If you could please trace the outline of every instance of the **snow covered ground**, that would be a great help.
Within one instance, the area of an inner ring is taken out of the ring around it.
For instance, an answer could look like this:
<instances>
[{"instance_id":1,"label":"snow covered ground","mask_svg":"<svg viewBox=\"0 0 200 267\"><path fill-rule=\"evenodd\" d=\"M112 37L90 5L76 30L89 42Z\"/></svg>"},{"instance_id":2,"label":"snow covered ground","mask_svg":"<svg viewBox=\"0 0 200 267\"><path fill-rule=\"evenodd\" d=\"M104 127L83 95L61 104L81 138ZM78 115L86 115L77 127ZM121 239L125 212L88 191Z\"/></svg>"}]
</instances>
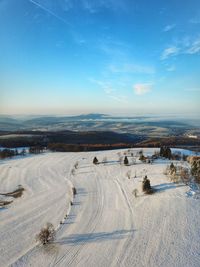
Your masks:
<instances>
[{"instance_id":1,"label":"snow covered ground","mask_svg":"<svg viewBox=\"0 0 200 267\"><path fill-rule=\"evenodd\" d=\"M0 161L0 193L9 192L16 189L20 183L25 189L23 196L14 200L9 206L0 209L0 266L33 266L37 267L54 266L102 266L175 267L196 267L200 265L200 215L199 200L192 197L188 198L185 193L190 189L186 186L181 184L172 184L163 173L169 160L158 160L152 164L145 164L137 161L136 165L129 166L119 165L117 152L121 151L122 156L125 150L116 150L108 151L81 153L49 153L17 159ZM54 243L43 248L35 242L35 236L46 223L51 221L57 229L56 239ZM158 190L154 195L144 195L141 190L141 183L145 173L151 181L152 186ZM107 156L107 163L97 165L91 164L95 155L101 161ZM69 206L72 199L72 184L77 188L77 194L73 200L73 206ZM74 175L70 175L75 161L80 162ZM145 155L153 153L155 149L143 149ZM136 187L139 192L138 197L134 198L132 192ZM131 170L131 179L127 179L126 173ZM134 148L134 153L140 150ZM69 214L66 220L62 219Z\"/></svg>"}]
</instances>

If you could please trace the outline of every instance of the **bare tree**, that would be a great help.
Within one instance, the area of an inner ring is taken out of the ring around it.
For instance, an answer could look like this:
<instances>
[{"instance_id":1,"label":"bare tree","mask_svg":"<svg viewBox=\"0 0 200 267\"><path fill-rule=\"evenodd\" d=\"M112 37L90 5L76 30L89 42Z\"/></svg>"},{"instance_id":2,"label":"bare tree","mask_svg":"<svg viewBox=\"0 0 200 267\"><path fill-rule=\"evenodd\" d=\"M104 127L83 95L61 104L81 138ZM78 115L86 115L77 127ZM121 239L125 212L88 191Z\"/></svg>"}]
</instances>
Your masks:
<instances>
[{"instance_id":1,"label":"bare tree","mask_svg":"<svg viewBox=\"0 0 200 267\"><path fill-rule=\"evenodd\" d=\"M53 224L49 223L48 224L47 222L46 227L42 228L38 235L36 235L36 240L40 242L40 243L44 245L54 240L55 236L55 230Z\"/></svg>"},{"instance_id":2,"label":"bare tree","mask_svg":"<svg viewBox=\"0 0 200 267\"><path fill-rule=\"evenodd\" d=\"M183 183L185 183L187 186L190 180L190 173L188 168L181 167L180 170L180 177Z\"/></svg>"},{"instance_id":3,"label":"bare tree","mask_svg":"<svg viewBox=\"0 0 200 267\"><path fill-rule=\"evenodd\" d=\"M135 188L132 192L135 198L138 197L138 190L136 189Z\"/></svg>"},{"instance_id":4,"label":"bare tree","mask_svg":"<svg viewBox=\"0 0 200 267\"><path fill-rule=\"evenodd\" d=\"M128 172L127 170L126 176L129 180L131 177L131 170L129 170Z\"/></svg>"}]
</instances>

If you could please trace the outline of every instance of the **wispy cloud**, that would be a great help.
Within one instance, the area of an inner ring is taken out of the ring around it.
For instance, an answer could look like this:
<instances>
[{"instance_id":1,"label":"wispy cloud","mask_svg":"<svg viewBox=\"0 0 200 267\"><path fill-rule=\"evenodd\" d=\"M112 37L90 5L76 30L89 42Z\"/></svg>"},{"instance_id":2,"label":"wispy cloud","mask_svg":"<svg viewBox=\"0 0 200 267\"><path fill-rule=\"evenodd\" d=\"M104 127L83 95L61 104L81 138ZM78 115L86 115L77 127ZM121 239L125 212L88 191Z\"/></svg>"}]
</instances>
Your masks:
<instances>
[{"instance_id":1,"label":"wispy cloud","mask_svg":"<svg viewBox=\"0 0 200 267\"><path fill-rule=\"evenodd\" d=\"M163 30L165 32L166 32L170 31L176 27L176 24L169 24L171 25L166 25Z\"/></svg>"},{"instance_id":2,"label":"wispy cloud","mask_svg":"<svg viewBox=\"0 0 200 267\"><path fill-rule=\"evenodd\" d=\"M161 56L161 60L164 60L173 55L173 56L178 54L180 50L179 48L175 46L171 46L171 47L166 48L163 52Z\"/></svg>"},{"instance_id":3,"label":"wispy cloud","mask_svg":"<svg viewBox=\"0 0 200 267\"><path fill-rule=\"evenodd\" d=\"M152 83L139 83L137 84L136 84L133 86L135 94L139 95L143 95L151 91L152 87Z\"/></svg>"},{"instance_id":4,"label":"wispy cloud","mask_svg":"<svg viewBox=\"0 0 200 267\"><path fill-rule=\"evenodd\" d=\"M195 54L200 52L200 38L197 39L191 43L190 47L186 50L186 53L191 54Z\"/></svg>"},{"instance_id":5,"label":"wispy cloud","mask_svg":"<svg viewBox=\"0 0 200 267\"><path fill-rule=\"evenodd\" d=\"M169 57L176 56L180 54L199 54L200 52L200 36L199 36L195 38L193 36L193 38L186 36L186 37L181 39L176 42L176 45L172 45L164 50L161 55L160 59L163 60L165 60L169 58Z\"/></svg>"}]
</instances>

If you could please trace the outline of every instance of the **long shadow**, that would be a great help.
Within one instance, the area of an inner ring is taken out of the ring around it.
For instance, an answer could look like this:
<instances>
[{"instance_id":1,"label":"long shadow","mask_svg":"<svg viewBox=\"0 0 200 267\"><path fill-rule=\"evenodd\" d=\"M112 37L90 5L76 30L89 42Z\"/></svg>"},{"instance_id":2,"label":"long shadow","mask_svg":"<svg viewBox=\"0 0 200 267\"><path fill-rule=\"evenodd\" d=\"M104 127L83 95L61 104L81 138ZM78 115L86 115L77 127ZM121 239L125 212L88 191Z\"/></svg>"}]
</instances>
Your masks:
<instances>
[{"instance_id":1,"label":"long shadow","mask_svg":"<svg viewBox=\"0 0 200 267\"><path fill-rule=\"evenodd\" d=\"M56 241L56 243L63 244L68 244L75 245L84 243L99 242L114 240L126 238L134 232L134 230L115 230L117 231L109 232L90 233L84 234L77 234L71 235L67 237Z\"/></svg>"},{"instance_id":2,"label":"long shadow","mask_svg":"<svg viewBox=\"0 0 200 267\"><path fill-rule=\"evenodd\" d=\"M176 188L186 186L184 185L179 185L172 183L162 183L164 184L160 184L158 185L152 186L153 190L154 188L156 192L162 192L167 190L174 189Z\"/></svg>"},{"instance_id":3,"label":"long shadow","mask_svg":"<svg viewBox=\"0 0 200 267\"><path fill-rule=\"evenodd\" d=\"M2 206L1 206L0 207L0 211L3 211L9 208Z\"/></svg>"},{"instance_id":4,"label":"long shadow","mask_svg":"<svg viewBox=\"0 0 200 267\"><path fill-rule=\"evenodd\" d=\"M80 201L77 201L73 202L73 204L74 206L79 205L82 203Z\"/></svg>"},{"instance_id":5,"label":"long shadow","mask_svg":"<svg viewBox=\"0 0 200 267\"><path fill-rule=\"evenodd\" d=\"M89 193L83 188L77 188L77 195L86 195Z\"/></svg>"},{"instance_id":6,"label":"long shadow","mask_svg":"<svg viewBox=\"0 0 200 267\"><path fill-rule=\"evenodd\" d=\"M77 216L73 214L69 214L66 219L62 224L65 225L76 223L75 222Z\"/></svg>"},{"instance_id":7,"label":"long shadow","mask_svg":"<svg viewBox=\"0 0 200 267\"><path fill-rule=\"evenodd\" d=\"M76 215L70 214L66 217L69 219L72 219L76 217Z\"/></svg>"},{"instance_id":8,"label":"long shadow","mask_svg":"<svg viewBox=\"0 0 200 267\"><path fill-rule=\"evenodd\" d=\"M119 163L119 161L108 161L104 162L99 162L99 164L100 164L103 165L101 164L106 165L118 165Z\"/></svg>"}]
</instances>

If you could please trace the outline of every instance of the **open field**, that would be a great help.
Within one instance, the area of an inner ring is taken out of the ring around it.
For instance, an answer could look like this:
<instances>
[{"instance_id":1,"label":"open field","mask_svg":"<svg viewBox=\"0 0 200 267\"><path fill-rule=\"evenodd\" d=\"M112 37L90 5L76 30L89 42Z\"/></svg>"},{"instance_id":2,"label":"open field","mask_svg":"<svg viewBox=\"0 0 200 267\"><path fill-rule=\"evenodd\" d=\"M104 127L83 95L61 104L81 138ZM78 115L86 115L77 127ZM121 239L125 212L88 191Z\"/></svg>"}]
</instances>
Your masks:
<instances>
[{"instance_id":1,"label":"open field","mask_svg":"<svg viewBox=\"0 0 200 267\"><path fill-rule=\"evenodd\" d=\"M173 266L180 267L198 267L200 260L200 236L199 225L200 217L199 200L192 197L187 197L185 193L189 191L189 187L182 184L174 184L162 173L170 161L157 159L153 164L141 163L138 159L135 165L128 166L120 165L118 152L123 156L124 150L109 151L78 153L46 153L39 155L16 159L0 161L0 193L13 192L20 184L25 189L21 197L14 199L8 196L8 200L14 200L10 204L0 209L0 266L70 266L108 266L169 267ZM46 223L51 221L57 230L56 239L52 244L42 247L36 243L35 236ZM141 189L142 179L146 173L156 193L152 195L144 195ZM106 162L98 165L91 164L95 155L101 163L106 156ZM151 155L155 149L143 149L145 155ZM72 176L70 172L77 161L79 165ZM132 190L138 188L138 198L133 197ZM77 190L77 194L73 200L72 189L74 185ZM131 171L130 179L127 178L127 171ZM133 149L134 154L140 149ZM74 202L72 207L70 201Z\"/></svg>"}]
</instances>

